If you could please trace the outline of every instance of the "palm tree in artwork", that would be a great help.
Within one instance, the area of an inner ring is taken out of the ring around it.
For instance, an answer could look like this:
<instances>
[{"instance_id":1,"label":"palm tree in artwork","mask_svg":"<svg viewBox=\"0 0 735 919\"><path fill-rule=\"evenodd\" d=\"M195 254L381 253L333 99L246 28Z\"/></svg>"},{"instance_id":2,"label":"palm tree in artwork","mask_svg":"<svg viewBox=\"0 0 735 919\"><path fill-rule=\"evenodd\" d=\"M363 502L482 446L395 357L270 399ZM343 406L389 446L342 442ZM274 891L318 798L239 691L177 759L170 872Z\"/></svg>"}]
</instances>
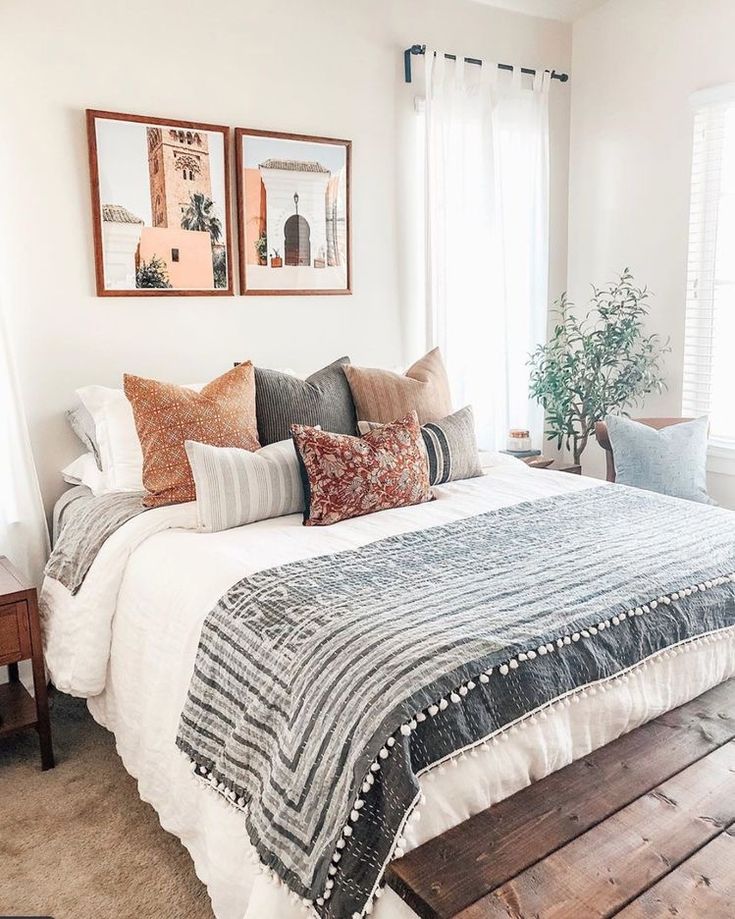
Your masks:
<instances>
[{"instance_id":1,"label":"palm tree in artwork","mask_svg":"<svg viewBox=\"0 0 735 919\"><path fill-rule=\"evenodd\" d=\"M181 225L183 229L204 232L209 232L213 246L222 238L222 225L220 219L214 214L214 205L212 199L200 192L195 192L190 197L190 201L181 219Z\"/></svg>"}]
</instances>

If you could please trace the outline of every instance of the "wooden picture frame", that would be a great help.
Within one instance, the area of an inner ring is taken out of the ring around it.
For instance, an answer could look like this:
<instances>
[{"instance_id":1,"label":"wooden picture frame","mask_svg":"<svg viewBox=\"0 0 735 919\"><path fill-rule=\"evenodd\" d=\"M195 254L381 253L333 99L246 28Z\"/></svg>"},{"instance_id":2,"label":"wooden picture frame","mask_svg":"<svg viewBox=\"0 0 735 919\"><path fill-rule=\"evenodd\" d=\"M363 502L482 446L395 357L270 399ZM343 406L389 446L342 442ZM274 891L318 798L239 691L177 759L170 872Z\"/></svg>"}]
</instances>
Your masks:
<instances>
[{"instance_id":1,"label":"wooden picture frame","mask_svg":"<svg viewBox=\"0 0 735 919\"><path fill-rule=\"evenodd\" d=\"M231 221L230 167L230 130L227 126L89 109L86 114L94 238L96 292L99 297L184 296L231 296L234 292L234 256ZM144 135L130 126L146 126Z\"/></svg>"},{"instance_id":2,"label":"wooden picture frame","mask_svg":"<svg viewBox=\"0 0 735 919\"><path fill-rule=\"evenodd\" d=\"M235 146L240 292L244 295L269 296L352 295L351 141L327 137L242 128L235 128Z\"/></svg>"}]
</instances>

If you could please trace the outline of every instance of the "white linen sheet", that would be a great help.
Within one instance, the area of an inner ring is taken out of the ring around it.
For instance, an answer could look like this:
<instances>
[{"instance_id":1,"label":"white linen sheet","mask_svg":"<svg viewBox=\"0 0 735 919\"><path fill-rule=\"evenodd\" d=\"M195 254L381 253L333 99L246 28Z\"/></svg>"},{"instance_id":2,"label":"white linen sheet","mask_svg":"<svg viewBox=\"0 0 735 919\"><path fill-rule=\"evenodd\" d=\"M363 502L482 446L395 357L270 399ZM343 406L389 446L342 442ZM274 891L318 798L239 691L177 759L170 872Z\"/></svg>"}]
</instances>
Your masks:
<instances>
[{"instance_id":1,"label":"white linen sheet","mask_svg":"<svg viewBox=\"0 0 735 919\"><path fill-rule=\"evenodd\" d=\"M241 577L265 567L358 546L389 535L443 523L524 500L601 485L595 481L561 473L533 470L514 462L491 468L484 477L437 488L437 500L422 506L383 512L324 528L304 528L299 516L271 520L219 533L205 534L184 529L195 521L194 505L156 509L129 522L105 544L77 596L72 599L56 581L45 583L42 603L47 629L47 656L52 677L59 688L88 697L92 716L115 733L117 747L127 770L138 780L140 796L155 807L163 827L178 836L191 853L198 875L207 885L217 919L299 919L304 913L282 885L274 885L257 869L241 815L196 780L175 745L178 721L189 683L203 619L222 594ZM508 732L506 741L421 777L426 798L420 821L411 823L405 832L408 850L663 711L679 705L735 673L735 639L729 635L716 641L692 644L676 656L662 655L632 672L628 681L613 681L606 692L580 697L577 705L558 705L547 718ZM372 912L375 919L415 919L415 914L389 889Z\"/></svg>"}]
</instances>

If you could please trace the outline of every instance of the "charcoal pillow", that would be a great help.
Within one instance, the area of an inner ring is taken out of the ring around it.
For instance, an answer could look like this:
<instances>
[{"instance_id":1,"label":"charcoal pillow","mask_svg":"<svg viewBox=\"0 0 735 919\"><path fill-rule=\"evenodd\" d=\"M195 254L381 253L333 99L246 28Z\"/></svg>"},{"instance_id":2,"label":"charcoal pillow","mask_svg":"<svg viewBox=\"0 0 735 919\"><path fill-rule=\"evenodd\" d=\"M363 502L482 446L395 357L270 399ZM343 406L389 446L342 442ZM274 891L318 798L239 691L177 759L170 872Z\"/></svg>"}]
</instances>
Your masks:
<instances>
[{"instance_id":1,"label":"charcoal pillow","mask_svg":"<svg viewBox=\"0 0 735 919\"><path fill-rule=\"evenodd\" d=\"M437 422L431 422L422 426L421 431L428 457L430 482L432 486L483 475L476 440L473 412L471 406L467 406ZM358 421L358 428L361 434L380 427L379 423L363 421Z\"/></svg>"},{"instance_id":2,"label":"charcoal pillow","mask_svg":"<svg viewBox=\"0 0 735 919\"><path fill-rule=\"evenodd\" d=\"M605 419L613 452L616 474L616 482L688 500L712 504L706 488L706 469L708 430L708 418L704 417L668 426L659 430L620 416L608 415Z\"/></svg>"},{"instance_id":3,"label":"charcoal pillow","mask_svg":"<svg viewBox=\"0 0 735 919\"><path fill-rule=\"evenodd\" d=\"M342 366L349 363L349 357L343 357L303 380L279 371L255 367L256 401L256 415L260 442L263 446L291 438L291 424L319 426L326 432L355 435L357 428L355 409L350 388Z\"/></svg>"}]
</instances>

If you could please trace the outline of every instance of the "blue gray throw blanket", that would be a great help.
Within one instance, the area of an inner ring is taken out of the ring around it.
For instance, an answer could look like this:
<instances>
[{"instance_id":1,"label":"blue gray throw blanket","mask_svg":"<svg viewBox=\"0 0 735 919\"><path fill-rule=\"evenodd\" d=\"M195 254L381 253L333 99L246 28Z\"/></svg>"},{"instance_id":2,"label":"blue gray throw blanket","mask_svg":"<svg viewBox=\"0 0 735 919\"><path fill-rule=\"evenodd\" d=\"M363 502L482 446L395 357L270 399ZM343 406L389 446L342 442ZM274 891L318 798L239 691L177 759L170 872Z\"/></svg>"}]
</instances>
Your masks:
<instances>
[{"instance_id":1,"label":"blue gray throw blanket","mask_svg":"<svg viewBox=\"0 0 735 919\"><path fill-rule=\"evenodd\" d=\"M401 850L404 823L420 796L417 776L429 767L491 737L519 719L584 686L616 675L662 650L735 625L735 516L730 512L615 485L529 502L429 529L388 538L360 548L259 572L236 583L206 618L177 740L198 775L244 812L248 832L262 862L323 917L361 917L378 888L387 862Z\"/></svg>"}]
</instances>

